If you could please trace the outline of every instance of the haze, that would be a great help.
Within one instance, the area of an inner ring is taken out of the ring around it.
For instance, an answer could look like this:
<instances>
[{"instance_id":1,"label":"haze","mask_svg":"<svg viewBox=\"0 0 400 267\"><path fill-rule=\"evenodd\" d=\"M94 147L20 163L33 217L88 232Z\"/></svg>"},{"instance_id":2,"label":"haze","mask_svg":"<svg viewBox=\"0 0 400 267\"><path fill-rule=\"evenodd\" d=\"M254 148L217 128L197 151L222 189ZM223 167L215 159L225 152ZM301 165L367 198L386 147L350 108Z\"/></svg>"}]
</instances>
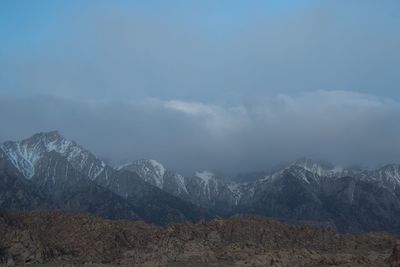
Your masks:
<instances>
[{"instance_id":1,"label":"haze","mask_svg":"<svg viewBox=\"0 0 400 267\"><path fill-rule=\"evenodd\" d=\"M21 139L41 131L59 130L66 138L73 139L102 158L117 162L146 158L156 159L173 169L186 173L202 169L235 172L264 170L276 164L302 157L308 157L340 164L360 164L366 166L400 162L400 1L355 1L210 1L26 1L4 0L0 4L0 141Z\"/></svg>"}]
</instances>

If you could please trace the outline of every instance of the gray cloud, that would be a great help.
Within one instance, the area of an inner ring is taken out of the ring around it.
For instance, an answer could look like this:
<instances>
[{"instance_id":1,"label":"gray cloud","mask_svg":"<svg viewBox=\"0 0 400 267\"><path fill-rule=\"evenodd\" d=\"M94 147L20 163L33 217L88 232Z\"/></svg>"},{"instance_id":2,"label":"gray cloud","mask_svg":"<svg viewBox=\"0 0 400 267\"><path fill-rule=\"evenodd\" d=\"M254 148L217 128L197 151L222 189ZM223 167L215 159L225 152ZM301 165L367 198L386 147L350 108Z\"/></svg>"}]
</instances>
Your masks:
<instances>
[{"instance_id":1,"label":"gray cloud","mask_svg":"<svg viewBox=\"0 0 400 267\"><path fill-rule=\"evenodd\" d=\"M190 172L196 169L215 169L229 172L266 169L278 163L305 156L341 163L357 163L371 165L400 161L400 78L398 74L400 69L400 29L394 7L389 13L389 6L369 13L353 6L320 4L309 8L277 15L258 13L236 22L223 25L201 25L199 17L191 18L159 12L154 14L116 8L104 10L92 9L60 18L63 26L46 38L36 47L9 48L8 53L0 53L0 120L2 124L0 140L24 138L35 132L58 129L68 138L74 139L103 157L114 158L118 161L142 158L155 158L180 171ZM375 19L370 18L370 13L376 15Z\"/></svg>"},{"instance_id":2,"label":"gray cloud","mask_svg":"<svg viewBox=\"0 0 400 267\"><path fill-rule=\"evenodd\" d=\"M50 94L64 97L98 99L134 99L148 97L217 103L226 102L234 103L253 102L261 96L273 96L280 93L290 94L318 90L350 90L400 99L399 91L400 81L398 74L400 58L400 28L387 23L363 17L367 15L360 11L351 16L344 14L343 8L327 5L318 6L280 16L258 15L241 23L225 26L223 30L211 31L195 24L192 20L181 20L177 17L142 14L138 11L113 9L107 10L96 9L73 16L64 18L66 26L44 45L31 51L14 51L0 60L1 89L22 94Z\"/></svg>"},{"instance_id":3,"label":"gray cloud","mask_svg":"<svg viewBox=\"0 0 400 267\"><path fill-rule=\"evenodd\" d=\"M400 119L400 103L360 93L341 91L316 91L297 96L283 95L266 99L262 103L251 106L221 106L175 100L165 101L157 99L150 99L134 102L111 101L105 102L93 101L81 102L45 96L28 98L4 97L0 98L0 120L3 126L0 135L1 140L26 137L34 132L58 129L68 138L74 139L95 152L99 156L121 160L130 160L142 158L154 158L164 162L167 166L187 173L199 169L209 169L230 172L267 169L276 164L304 156L327 160L342 164L356 163L373 165L391 162L400 162L400 127L398 123Z\"/></svg>"}]
</instances>

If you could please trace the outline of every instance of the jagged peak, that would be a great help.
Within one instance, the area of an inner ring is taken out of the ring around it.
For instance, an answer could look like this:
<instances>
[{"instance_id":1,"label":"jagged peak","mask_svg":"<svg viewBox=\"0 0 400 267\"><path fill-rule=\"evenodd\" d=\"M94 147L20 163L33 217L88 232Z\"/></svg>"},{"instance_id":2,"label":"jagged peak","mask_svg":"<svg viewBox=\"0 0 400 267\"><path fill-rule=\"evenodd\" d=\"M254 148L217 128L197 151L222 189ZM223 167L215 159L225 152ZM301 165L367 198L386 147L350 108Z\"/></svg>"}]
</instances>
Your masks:
<instances>
[{"instance_id":1,"label":"jagged peak","mask_svg":"<svg viewBox=\"0 0 400 267\"><path fill-rule=\"evenodd\" d=\"M166 170L166 169L163 164L156 160L152 159L138 159L140 160L136 160L125 163L116 167L117 170L128 169L126 168L134 167L138 167L145 166L148 168L150 167L160 172L161 177L162 176L165 174Z\"/></svg>"},{"instance_id":2,"label":"jagged peak","mask_svg":"<svg viewBox=\"0 0 400 267\"><path fill-rule=\"evenodd\" d=\"M378 169L379 170L399 170L400 168L400 164L387 164L383 166Z\"/></svg>"},{"instance_id":3,"label":"jagged peak","mask_svg":"<svg viewBox=\"0 0 400 267\"><path fill-rule=\"evenodd\" d=\"M400 186L400 165L398 164L388 164L374 171L370 172L367 171L363 173L368 177L373 177L385 183L396 186Z\"/></svg>"},{"instance_id":4,"label":"jagged peak","mask_svg":"<svg viewBox=\"0 0 400 267\"><path fill-rule=\"evenodd\" d=\"M79 145L74 141L69 140L65 138L57 131L37 133L26 139L19 141L9 141L2 144L0 146L18 169L23 173L26 178L30 179L35 173L35 165L46 153L55 152L63 156L74 165L74 167L80 171L84 171L93 180L103 172L107 165L90 152ZM87 167L89 158L91 161L91 166Z\"/></svg>"},{"instance_id":5,"label":"jagged peak","mask_svg":"<svg viewBox=\"0 0 400 267\"><path fill-rule=\"evenodd\" d=\"M304 167L307 169L315 168L319 168L327 170L331 170L335 168L335 167L333 164L323 161L311 159L312 158L303 157L292 162L290 165L294 165L302 167Z\"/></svg>"},{"instance_id":6,"label":"jagged peak","mask_svg":"<svg viewBox=\"0 0 400 267\"><path fill-rule=\"evenodd\" d=\"M215 178L215 174L214 173L209 171L204 170L202 171L195 172L194 176L198 178L199 178L206 183L207 183L211 180Z\"/></svg>"},{"instance_id":7,"label":"jagged peak","mask_svg":"<svg viewBox=\"0 0 400 267\"><path fill-rule=\"evenodd\" d=\"M26 139L24 140L36 140L45 139L51 141L62 140L66 140L60 133L58 130L54 130L54 131L45 132L41 132L37 133Z\"/></svg>"},{"instance_id":8,"label":"jagged peak","mask_svg":"<svg viewBox=\"0 0 400 267\"><path fill-rule=\"evenodd\" d=\"M133 161L121 165L116 168L118 170L125 170L129 171L134 172L141 178L145 181L150 183L160 188L163 188L164 181L164 177L167 171L167 169L159 162L155 160L151 159L141 159Z\"/></svg>"},{"instance_id":9,"label":"jagged peak","mask_svg":"<svg viewBox=\"0 0 400 267\"><path fill-rule=\"evenodd\" d=\"M136 173L140 178L146 182L151 184L161 189L165 189L164 186L170 181L174 181L177 186L177 192L179 193L188 194L188 191L186 187L185 180L184 176L181 175L172 170L166 168L163 164L156 160L152 159L141 159L129 162L116 167L117 170L124 170Z\"/></svg>"},{"instance_id":10,"label":"jagged peak","mask_svg":"<svg viewBox=\"0 0 400 267\"><path fill-rule=\"evenodd\" d=\"M319 176L334 176L341 173L349 172L350 171L346 169L341 166L336 166L330 163L322 161L315 160L308 158L301 158L291 163L288 167L293 166L297 166L302 168Z\"/></svg>"}]
</instances>

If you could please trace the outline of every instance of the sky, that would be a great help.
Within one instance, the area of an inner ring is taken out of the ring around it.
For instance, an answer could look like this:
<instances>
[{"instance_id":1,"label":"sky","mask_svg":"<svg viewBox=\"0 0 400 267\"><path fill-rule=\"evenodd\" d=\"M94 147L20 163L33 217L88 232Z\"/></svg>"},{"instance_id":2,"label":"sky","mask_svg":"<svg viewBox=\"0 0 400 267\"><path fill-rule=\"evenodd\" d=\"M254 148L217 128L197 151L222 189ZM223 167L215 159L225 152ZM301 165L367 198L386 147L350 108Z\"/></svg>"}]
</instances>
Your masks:
<instances>
[{"instance_id":1,"label":"sky","mask_svg":"<svg viewBox=\"0 0 400 267\"><path fill-rule=\"evenodd\" d=\"M375 1L371 0L297 0L260 0L244 1L230 0L172 1L39 0L33 1L1 0L0 8L0 141L23 139L37 132L57 130L67 138L75 140L102 158L115 163L145 158L157 159L168 167L186 173L206 169L230 173L265 170L277 164L307 157L342 165L353 164L372 166L400 162L400 2L396 0Z\"/></svg>"}]
</instances>

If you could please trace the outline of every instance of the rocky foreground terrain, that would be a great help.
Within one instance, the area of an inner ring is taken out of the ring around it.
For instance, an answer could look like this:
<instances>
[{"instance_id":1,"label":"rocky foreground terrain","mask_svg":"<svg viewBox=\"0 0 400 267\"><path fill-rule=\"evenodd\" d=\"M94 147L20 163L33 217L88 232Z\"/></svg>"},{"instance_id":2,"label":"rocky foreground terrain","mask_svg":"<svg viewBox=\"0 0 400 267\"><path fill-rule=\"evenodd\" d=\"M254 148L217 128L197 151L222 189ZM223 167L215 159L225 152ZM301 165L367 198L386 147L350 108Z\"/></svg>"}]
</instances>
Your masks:
<instances>
[{"instance_id":1,"label":"rocky foreground terrain","mask_svg":"<svg viewBox=\"0 0 400 267\"><path fill-rule=\"evenodd\" d=\"M225 220L215 220L194 224L190 223L171 225L164 227L155 226L138 221L108 220L86 214L68 214L61 212L8 213L0 213L0 262L5 266L33 264L48 264L38 266L114 266L118 265L127 266L400 266L400 245L396 236L383 233L374 233L354 235L342 235L329 228L318 228L306 225L290 225L262 218L252 217L238 217Z\"/></svg>"}]
</instances>

